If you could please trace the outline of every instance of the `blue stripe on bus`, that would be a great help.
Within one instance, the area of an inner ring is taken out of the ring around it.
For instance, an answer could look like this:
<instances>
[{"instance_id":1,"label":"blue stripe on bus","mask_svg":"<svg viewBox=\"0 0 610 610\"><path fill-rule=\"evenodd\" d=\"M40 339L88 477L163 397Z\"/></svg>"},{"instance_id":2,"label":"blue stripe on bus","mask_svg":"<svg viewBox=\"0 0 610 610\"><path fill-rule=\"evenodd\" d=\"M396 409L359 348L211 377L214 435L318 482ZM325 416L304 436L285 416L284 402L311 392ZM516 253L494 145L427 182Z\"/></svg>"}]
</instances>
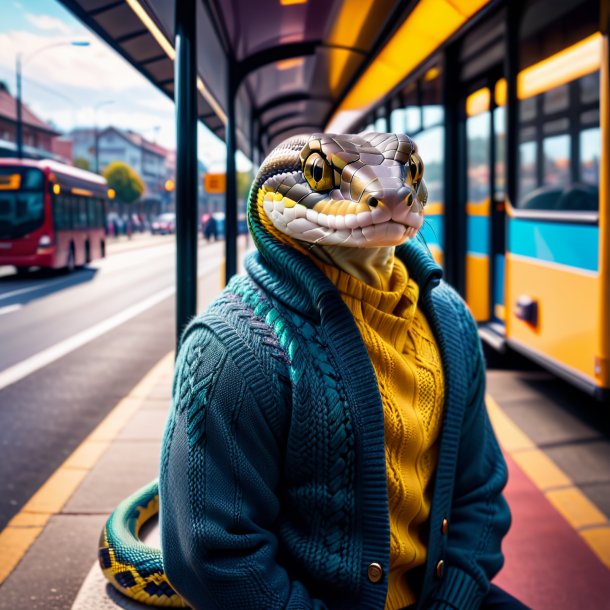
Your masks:
<instances>
[{"instance_id":1,"label":"blue stripe on bus","mask_svg":"<svg viewBox=\"0 0 610 610\"><path fill-rule=\"evenodd\" d=\"M489 218L486 216L467 216L467 253L486 255L489 253Z\"/></svg>"},{"instance_id":2,"label":"blue stripe on bus","mask_svg":"<svg viewBox=\"0 0 610 610\"><path fill-rule=\"evenodd\" d=\"M599 230L598 226L578 224L560 223L553 223L536 220L513 219L509 221L509 237L508 241L509 251L514 254L592 271L598 271L598 258Z\"/></svg>"},{"instance_id":3,"label":"blue stripe on bus","mask_svg":"<svg viewBox=\"0 0 610 610\"><path fill-rule=\"evenodd\" d=\"M420 232L428 245L433 245L443 250L444 242L444 230L443 215L436 215L424 216L424 224Z\"/></svg>"}]
</instances>

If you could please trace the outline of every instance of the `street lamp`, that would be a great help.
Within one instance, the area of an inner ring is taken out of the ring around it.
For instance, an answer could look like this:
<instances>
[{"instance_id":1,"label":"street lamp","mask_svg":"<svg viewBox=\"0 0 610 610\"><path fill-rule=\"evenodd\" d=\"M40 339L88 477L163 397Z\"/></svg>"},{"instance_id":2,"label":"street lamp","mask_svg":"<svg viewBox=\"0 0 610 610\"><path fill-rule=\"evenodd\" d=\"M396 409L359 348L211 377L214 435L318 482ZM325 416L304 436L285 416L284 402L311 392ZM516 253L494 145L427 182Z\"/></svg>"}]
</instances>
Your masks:
<instances>
[{"instance_id":1,"label":"street lamp","mask_svg":"<svg viewBox=\"0 0 610 610\"><path fill-rule=\"evenodd\" d=\"M115 100L106 100L99 103L94 106L94 150L95 172L99 174L99 145L98 122L98 111L101 107L115 103Z\"/></svg>"},{"instance_id":2,"label":"street lamp","mask_svg":"<svg viewBox=\"0 0 610 610\"><path fill-rule=\"evenodd\" d=\"M17 155L20 160L23 156L23 132L22 109L22 68L25 63L30 60L39 53L50 48L68 45L72 46L85 47L90 45L90 41L65 41L54 43L40 47L24 58L21 52L17 54L16 59L16 112L17 116L16 125L16 139Z\"/></svg>"}]
</instances>

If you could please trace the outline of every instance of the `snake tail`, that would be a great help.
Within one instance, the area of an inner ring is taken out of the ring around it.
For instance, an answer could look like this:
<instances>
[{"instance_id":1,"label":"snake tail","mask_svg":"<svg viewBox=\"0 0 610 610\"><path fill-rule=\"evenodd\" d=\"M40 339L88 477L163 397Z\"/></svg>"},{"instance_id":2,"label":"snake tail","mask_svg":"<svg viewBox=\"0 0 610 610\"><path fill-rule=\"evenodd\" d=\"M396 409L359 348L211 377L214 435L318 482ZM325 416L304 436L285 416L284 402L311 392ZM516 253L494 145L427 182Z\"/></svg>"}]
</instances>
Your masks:
<instances>
[{"instance_id":1,"label":"snake tail","mask_svg":"<svg viewBox=\"0 0 610 610\"><path fill-rule=\"evenodd\" d=\"M145 523L158 514L159 508L158 481L155 480L124 500L115 510L109 518L101 534L98 551L98 557L101 568L108 581L120 592L130 598L150 606L182 608L188 607L171 586L164 571L161 550L144 544L139 536L142 527Z\"/></svg>"}]
</instances>

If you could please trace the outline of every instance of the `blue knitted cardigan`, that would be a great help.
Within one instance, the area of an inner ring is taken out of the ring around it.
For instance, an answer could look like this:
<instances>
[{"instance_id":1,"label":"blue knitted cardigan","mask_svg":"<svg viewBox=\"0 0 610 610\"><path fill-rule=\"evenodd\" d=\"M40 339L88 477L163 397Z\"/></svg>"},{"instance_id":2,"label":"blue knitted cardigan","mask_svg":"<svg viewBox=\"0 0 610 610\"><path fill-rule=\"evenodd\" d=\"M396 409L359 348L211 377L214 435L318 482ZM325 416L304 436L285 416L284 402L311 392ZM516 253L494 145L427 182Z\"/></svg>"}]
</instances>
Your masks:
<instances>
[{"instance_id":1,"label":"blue knitted cardigan","mask_svg":"<svg viewBox=\"0 0 610 610\"><path fill-rule=\"evenodd\" d=\"M172 584L194 609L384 609L390 549L382 403L373 368L354 320L335 287L307 257L269 238L258 236L259 251L246 258L247 276L235 278L202 317L196 318L185 331L177 360L173 391L173 408L166 427L162 451L160 485L162 547L165 569ZM442 357L446 387L442 431L429 522L427 562L419 575L418 608L469 610L478 608L503 560L500 545L510 523L509 510L501 494L508 474L484 406L484 367L476 326L460 297L441 280L441 270L418 244L410 242L396 250L420 287L420 303L436 337ZM375 561L383 567L383 578L377 583L368 579L368 566Z\"/></svg>"}]
</instances>

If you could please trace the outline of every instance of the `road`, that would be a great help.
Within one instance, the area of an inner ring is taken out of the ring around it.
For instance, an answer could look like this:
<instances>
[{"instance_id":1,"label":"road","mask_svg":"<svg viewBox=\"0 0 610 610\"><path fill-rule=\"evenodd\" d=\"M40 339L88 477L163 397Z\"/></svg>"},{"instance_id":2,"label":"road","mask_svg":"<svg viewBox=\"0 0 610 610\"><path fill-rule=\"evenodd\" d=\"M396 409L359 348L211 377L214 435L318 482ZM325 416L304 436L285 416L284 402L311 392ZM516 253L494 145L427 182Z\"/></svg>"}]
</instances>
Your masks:
<instances>
[{"instance_id":1,"label":"road","mask_svg":"<svg viewBox=\"0 0 610 610\"><path fill-rule=\"evenodd\" d=\"M107 259L97 261L69 276L37 273L23 280L5 271L0 277L0 452L0 531L8 521L110 410L160 358L174 347L175 246L172 239L160 238L136 247L111 250ZM199 303L206 303L220 288L220 268L224 252L224 242L199 247Z\"/></svg>"}]
</instances>

